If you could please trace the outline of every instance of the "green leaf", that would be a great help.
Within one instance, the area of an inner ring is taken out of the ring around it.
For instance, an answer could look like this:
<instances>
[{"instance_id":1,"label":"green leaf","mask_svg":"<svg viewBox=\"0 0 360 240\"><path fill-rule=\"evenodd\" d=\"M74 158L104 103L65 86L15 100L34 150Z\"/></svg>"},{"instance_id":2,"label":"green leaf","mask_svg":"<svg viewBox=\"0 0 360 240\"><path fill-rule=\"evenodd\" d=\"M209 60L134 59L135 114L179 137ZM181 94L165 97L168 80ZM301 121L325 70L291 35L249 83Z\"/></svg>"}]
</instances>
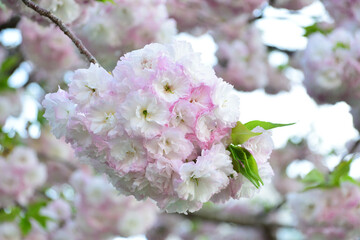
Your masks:
<instances>
[{"instance_id":1,"label":"green leaf","mask_svg":"<svg viewBox=\"0 0 360 240\"><path fill-rule=\"evenodd\" d=\"M345 176L341 176L340 179L340 184L344 182L349 182L354 184L360 186L360 182L356 180L348 175L343 175Z\"/></svg>"},{"instance_id":2,"label":"green leaf","mask_svg":"<svg viewBox=\"0 0 360 240\"><path fill-rule=\"evenodd\" d=\"M31 230L32 226L30 221L28 217L28 216L25 215L25 216L21 218L19 223L19 227L23 235L26 236Z\"/></svg>"},{"instance_id":3,"label":"green leaf","mask_svg":"<svg viewBox=\"0 0 360 240\"><path fill-rule=\"evenodd\" d=\"M350 166L353 160L353 159L348 160L350 161L341 161L331 173L330 172L329 184L333 186L340 186L340 179L344 176L348 176L350 170Z\"/></svg>"},{"instance_id":4,"label":"green leaf","mask_svg":"<svg viewBox=\"0 0 360 240\"><path fill-rule=\"evenodd\" d=\"M43 116L45 112L45 110L43 109L39 109L38 112L37 117L37 121L41 124L39 125L44 126L47 122L46 118Z\"/></svg>"},{"instance_id":5,"label":"green leaf","mask_svg":"<svg viewBox=\"0 0 360 240\"><path fill-rule=\"evenodd\" d=\"M11 208L9 211L6 211L3 209L0 210L0 222L14 221L16 217L20 214L21 211L20 208L16 207Z\"/></svg>"},{"instance_id":6,"label":"green leaf","mask_svg":"<svg viewBox=\"0 0 360 240\"><path fill-rule=\"evenodd\" d=\"M232 130L231 136L232 140L232 144L237 145L245 143L249 138L260 135L262 133L256 133L251 131L251 129L249 129L239 121L238 120L237 124Z\"/></svg>"},{"instance_id":7,"label":"green leaf","mask_svg":"<svg viewBox=\"0 0 360 240\"><path fill-rule=\"evenodd\" d=\"M247 129L251 130L258 126L262 127L263 129L267 130L275 128L287 126L293 125L296 123L283 124L267 122L263 121L256 120L252 121L251 121L245 124L243 125L245 125Z\"/></svg>"},{"instance_id":8,"label":"green leaf","mask_svg":"<svg viewBox=\"0 0 360 240\"><path fill-rule=\"evenodd\" d=\"M314 24L304 27L305 32L303 36L307 37L314 33L319 32L325 35L326 35L332 32L333 29L331 28L323 28L318 25L319 24L315 22Z\"/></svg>"},{"instance_id":9,"label":"green leaf","mask_svg":"<svg viewBox=\"0 0 360 240\"><path fill-rule=\"evenodd\" d=\"M314 169L308 173L302 180L305 184L315 185L319 185L320 184L325 183L325 176L321 172L316 169Z\"/></svg>"},{"instance_id":10,"label":"green leaf","mask_svg":"<svg viewBox=\"0 0 360 240\"><path fill-rule=\"evenodd\" d=\"M350 50L350 45L346 43L342 42L337 42L335 46L334 46L332 50L334 51L338 49L343 49Z\"/></svg>"},{"instance_id":11,"label":"green leaf","mask_svg":"<svg viewBox=\"0 0 360 240\"><path fill-rule=\"evenodd\" d=\"M0 149L0 154L2 150L2 152L11 151L15 146L23 144L21 138L18 133L14 132L7 133L2 131L1 126L0 128L0 144L2 147L1 151Z\"/></svg>"},{"instance_id":12,"label":"green leaf","mask_svg":"<svg viewBox=\"0 0 360 240\"><path fill-rule=\"evenodd\" d=\"M5 91L5 90L9 91L10 90L15 90L8 85L8 80L10 77L20 64L21 63L21 59L20 55L16 54L8 57L3 61L0 67L0 91Z\"/></svg>"},{"instance_id":13,"label":"green leaf","mask_svg":"<svg viewBox=\"0 0 360 240\"><path fill-rule=\"evenodd\" d=\"M46 216L41 215L40 213L41 209L47 205L47 202L41 201L43 202L38 202L28 205L27 216L34 219L35 220L44 228L46 228L47 221L52 220L52 219Z\"/></svg>"},{"instance_id":14,"label":"green leaf","mask_svg":"<svg viewBox=\"0 0 360 240\"><path fill-rule=\"evenodd\" d=\"M12 71L17 68L21 59L19 55L12 55L5 59L2 64L0 70L2 72L8 72Z\"/></svg>"},{"instance_id":15,"label":"green leaf","mask_svg":"<svg viewBox=\"0 0 360 240\"><path fill-rule=\"evenodd\" d=\"M244 148L232 144L227 148L230 150L232 159L233 161L233 166L235 171L242 174L245 177L257 188L259 188L262 184L263 186L263 181L259 175L258 168L256 161L250 152Z\"/></svg>"},{"instance_id":16,"label":"green leaf","mask_svg":"<svg viewBox=\"0 0 360 240\"><path fill-rule=\"evenodd\" d=\"M96 0L96 1L104 3L109 2L113 4L115 4L114 0Z\"/></svg>"}]
</instances>

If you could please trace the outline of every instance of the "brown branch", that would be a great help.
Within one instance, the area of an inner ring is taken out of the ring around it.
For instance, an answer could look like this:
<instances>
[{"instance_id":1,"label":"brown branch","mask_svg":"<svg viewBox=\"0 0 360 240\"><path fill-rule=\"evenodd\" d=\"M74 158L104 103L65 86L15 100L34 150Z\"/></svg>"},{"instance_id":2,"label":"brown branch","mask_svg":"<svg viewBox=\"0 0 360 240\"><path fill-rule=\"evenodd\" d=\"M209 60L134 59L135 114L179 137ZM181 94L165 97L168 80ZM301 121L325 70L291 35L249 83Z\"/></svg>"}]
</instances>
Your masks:
<instances>
[{"instance_id":1,"label":"brown branch","mask_svg":"<svg viewBox=\"0 0 360 240\"><path fill-rule=\"evenodd\" d=\"M293 50L285 49L270 45L266 45L266 47L267 47L269 51L280 51L286 54L290 57L294 55L297 50Z\"/></svg>"},{"instance_id":2,"label":"brown branch","mask_svg":"<svg viewBox=\"0 0 360 240\"><path fill-rule=\"evenodd\" d=\"M78 39L75 35L62 21L62 20L57 17L51 12L41 7L34 3L30 0L22 0L23 3L27 6L35 11L41 15L48 18L62 30L64 34L68 36L73 42L79 50L81 54L85 55L85 56L91 64L92 63L96 64L97 62L95 58L86 48L83 44L80 39Z\"/></svg>"}]
</instances>

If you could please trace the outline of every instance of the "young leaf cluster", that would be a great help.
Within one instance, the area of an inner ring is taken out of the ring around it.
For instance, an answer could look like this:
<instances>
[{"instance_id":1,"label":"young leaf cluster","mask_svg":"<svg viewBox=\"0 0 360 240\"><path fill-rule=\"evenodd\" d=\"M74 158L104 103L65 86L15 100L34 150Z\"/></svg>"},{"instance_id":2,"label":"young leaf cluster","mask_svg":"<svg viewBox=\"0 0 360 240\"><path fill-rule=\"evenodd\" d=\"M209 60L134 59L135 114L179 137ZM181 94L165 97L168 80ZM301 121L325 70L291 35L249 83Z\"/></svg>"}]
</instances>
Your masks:
<instances>
[{"instance_id":1,"label":"young leaf cluster","mask_svg":"<svg viewBox=\"0 0 360 240\"><path fill-rule=\"evenodd\" d=\"M316 188L327 188L340 187L341 183L346 182L350 182L356 184L360 186L360 182L356 180L349 176L350 168L353 159L348 160L350 161L341 161L336 167L333 171L328 174L325 174L316 169L314 169L307 174L302 180L302 181L306 186L304 191Z\"/></svg>"},{"instance_id":2,"label":"young leaf cluster","mask_svg":"<svg viewBox=\"0 0 360 240\"><path fill-rule=\"evenodd\" d=\"M242 174L245 177L257 188L264 184L259 174L257 163L255 159L250 152L240 145L243 144L251 138L260 135L261 133L251 131L258 126L259 126L265 130L269 130L274 128L292 125L295 123L285 124L281 124L261 121L255 120L256 121L251 121L243 125L239 120L236 126L232 130L231 136L232 144L229 145L228 150L230 151L233 162L233 166L235 171Z\"/></svg>"}]
</instances>

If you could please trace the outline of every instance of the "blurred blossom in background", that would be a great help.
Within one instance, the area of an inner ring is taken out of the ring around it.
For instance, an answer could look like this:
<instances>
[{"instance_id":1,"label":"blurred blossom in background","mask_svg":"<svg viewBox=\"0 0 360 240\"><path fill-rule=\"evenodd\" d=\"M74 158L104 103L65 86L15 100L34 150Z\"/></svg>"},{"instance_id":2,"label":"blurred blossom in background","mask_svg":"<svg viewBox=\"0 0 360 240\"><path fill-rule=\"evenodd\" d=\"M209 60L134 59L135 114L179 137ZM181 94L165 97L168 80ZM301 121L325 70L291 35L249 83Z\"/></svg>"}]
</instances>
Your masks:
<instances>
[{"instance_id":1,"label":"blurred blossom in background","mask_svg":"<svg viewBox=\"0 0 360 240\"><path fill-rule=\"evenodd\" d=\"M349 174L352 179L360 180L360 161L357 155L346 156L350 150L355 153L360 151L359 147L351 149L359 137L360 81L359 15L360 1L309 0L239 1L222 1L218 0L119 1L113 5L93 1L65 0L60 5L46 6L61 15L106 69L112 69L123 54L153 42L168 43L173 38L189 42L195 51L200 53L203 62L214 67L217 76L234 85L240 98L240 122L246 122L256 119L278 123L297 123L290 127L273 130L274 149L269 161L275 173L271 184L266 184L253 199L232 200L224 204L205 204L200 211L187 215L162 213L151 200L139 202L132 197L120 196L105 176L98 175L90 168L81 164L68 144L52 135L42 115L44 111L40 103L45 94L69 83L75 69L87 66L71 42L56 28L40 21L29 11L11 0L4 0L6 7L0 9L0 26L19 13L32 19L22 17L16 27L0 30L0 64L13 55L16 69L4 69L12 73L6 77L7 85L0 93L1 152L0 161L0 240L115 239L169 239L358 239L360 235L360 191L358 183L348 182L335 183L341 187L329 189L320 188L302 192L309 184L334 177L331 173L342 160L353 158Z\"/></svg>"}]
</instances>

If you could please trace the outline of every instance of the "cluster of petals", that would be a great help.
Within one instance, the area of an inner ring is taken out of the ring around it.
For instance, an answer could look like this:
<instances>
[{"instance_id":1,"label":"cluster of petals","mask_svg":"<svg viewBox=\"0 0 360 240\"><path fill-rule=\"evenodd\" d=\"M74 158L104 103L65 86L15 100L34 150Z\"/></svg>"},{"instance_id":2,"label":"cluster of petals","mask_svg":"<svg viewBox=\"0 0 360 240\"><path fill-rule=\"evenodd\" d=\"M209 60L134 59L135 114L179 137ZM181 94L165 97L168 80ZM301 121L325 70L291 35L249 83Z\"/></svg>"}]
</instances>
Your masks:
<instances>
[{"instance_id":1,"label":"cluster of petals","mask_svg":"<svg viewBox=\"0 0 360 240\"><path fill-rule=\"evenodd\" d=\"M343 28L336 28L333 32L326 36L320 33L312 34L309 38L308 44L300 61L301 67L304 72L305 77L304 84L310 96L314 98L319 103L334 103L338 101L345 101L351 105L359 101L360 95L360 82L358 77L360 72L359 52L359 40L360 35L358 31L354 32L349 31Z\"/></svg>"},{"instance_id":2,"label":"cluster of petals","mask_svg":"<svg viewBox=\"0 0 360 240\"><path fill-rule=\"evenodd\" d=\"M36 74L36 79L43 81L45 80L50 89L54 89L59 83L59 79L62 79L64 72L79 67L83 64L74 45L68 37L59 29L54 25L44 26L23 17L17 27L21 30L22 38L22 43L21 47L26 59L30 61L34 66Z\"/></svg>"},{"instance_id":3,"label":"cluster of petals","mask_svg":"<svg viewBox=\"0 0 360 240\"><path fill-rule=\"evenodd\" d=\"M341 1L333 0L322 0L322 2L330 15L335 21L336 24L341 26L345 26L350 28L359 27L360 17L360 1L358 0L345 0Z\"/></svg>"},{"instance_id":4,"label":"cluster of petals","mask_svg":"<svg viewBox=\"0 0 360 240\"><path fill-rule=\"evenodd\" d=\"M50 131L49 127L45 127L42 129L41 136L37 139L29 138L26 143L30 147L36 151L42 162L46 164L48 176L47 181L47 185L55 185L68 182L69 179L74 170L79 167L79 163L75 157L74 151L69 144L68 144L62 139L56 139L54 135Z\"/></svg>"},{"instance_id":5,"label":"cluster of petals","mask_svg":"<svg viewBox=\"0 0 360 240\"><path fill-rule=\"evenodd\" d=\"M248 25L246 19L243 18L224 25L216 30L213 35L218 45L218 49L216 55L218 59L218 63L215 67L216 74L232 85L238 90L247 91L251 91L256 89L265 87L268 83L267 68L267 55L266 48L262 42L259 30L253 25Z\"/></svg>"},{"instance_id":6,"label":"cluster of petals","mask_svg":"<svg viewBox=\"0 0 360 240\"><path fill-rule=\"evenodd\" d=\"M215 67L216 74L230 84L234 85L235 89L242 91L252 91L261 88L266 88L268 93L276 93L280 91L289 89L289 80L279 71L274 68L268 63L267 54L267 50L262 41L260 32L254 24L249 24L246 16L242 16L220 25L216 28L212 30L211 34L218 45L218 49L216 55L218 63Z\"/></svg>"},{"instance_id":7,"label":"cluster of petals","mask_svg":"<svg viewBox=\"0 0 360 240\"><path fill-rule=\"evenodd\" d=\"M57 93L48 94L43 102L46 111L44 116L48 119L56 138L65 136L66 140L71 143L78 157L94 166L97 171L106 172L110 177L115 187L123 193L133 195L138 199L149 197L155 200L159 207L170 212L183 212L197 210L214 196L224 190L221 194L222 199L233 197L227 192L231 178L240 186L247 181L235 173L229 153L226 148L229 143L231 130L239 119L239 100L232 86L217 78L211 67L201 64L200 56L192 50L190 44L183 42L175 42L167 45L151 44L123 56L111 74L95 64L88 69L81 69L76 71L70 84L68 92L59 89ZM270 150L260 147L253 150L254 156L260 150L264 156L258 161L264 164L264 173L272 173L271 166L269 171L267 160L273 148L270 144ZM256 136L271 141L270 133ZM251 143L248 150L252 152Z\"/></svg>"},{"instance_id":8,"label":"cluster of petals","mask_svg":"<svg viewBox=\"0 0 360 240\"><path fill-rule=\"evenodd\" d=\"M170 42L172 38L177 33L175 20L169 18L164 0L114 0L114 3L97 3L88 11L89 19L85 24L77 25L74 29L76 33L80 38L84 44L95 56L102 66L108 69L112 69L115 65L120 56L127 52L144 47L145 45L153 42L164 43Z\"/></svg>"},{"instance_id":9,"label":"cluster of petals","mask_svg":"<svg viewBox=\"0 0 360 240\"><path fill-rule=\"evenodd\" d=\"M293 193L288 195L288 201L298 221L298 226L302 232L312 239L351 239L359 235L360 215L360 189L358 185L348 182L342 183L340 188L322 189L314 189L299 193Z\"/></svg>"},{"instance_id":10,"label":"cluster of petals","mask_svg":"<svg viewBox=\"0 0 360 240\"><path fill-rule=\"evenodd\" d=\"M33 195L36 189L45 183L47 175L46 174L46 169L45 165L39 162L35 151L26 147L20 146L15 148L5 157L0 157L0 207L5 207L13 205L16 202L22 205L27 204L29 200Z\"/></svg>"},{"instance_id":11,"label":"cluster of petals","mask_svg":"<svg viewBox=\"0 0 360 240\"><path fill-rule=\"evenodd\" d=\"M33 2L43 8L52 12L56 16L62 20L66 24L76 24L85 20L87 16L86 12L87 12L88 7L92 6L95 0L85 0L87 1L81 0L33 0ZM49 22L43 18L31 9L26 6L22 1L14 0L8 0L3 3L16 14L23 15L28 17L43 24L49 24Z\"/></svg>"},{"instance_id":12,"label":"cluster of petals","mask_svg":"<svg viewBox=\"0 0 360 240\"><path fill-rule=\"evenodd\" d=\"M91 240L104 239L111 239L111 237L120 236L126 237L134 235L144 234L154 223L157 217L158 209L154 203L149 200L139 202L133 197L120 196L114 187L109 183L107 179L101 176L95 176L89 171L79 170L73 174L70 181L76 192L76 196L74 205L77 210L74 222L77 235L82 236L78 239L87 239Z\"/></svg>"},{"instance_id":13,"label":"cluster of petals","mask_svg":"<svg viewBox=\"0 0 360 240\"><path fill-rule=\"evenodd\" d=\"M0 239L13 240L52 240L75 239L81 240L86 239L90 240L109 239L120 236L126 237L135 235L144 234L154 223L157 217L158 209L154 203L148 200L140 202L132 197L119 196L117 192L104 177L94 175L90 169L83 169L75 172L72 176L70 182L75 191L75 202L59 198L49 201L46 206L41 208L40 214L52 220L46 221L46 227L39 226L39 223L31 219L32 230L25 236L22 236L17 221L0 224ZM75 213L72 208L76 209Z\"/></svg>"}]
</instances>

